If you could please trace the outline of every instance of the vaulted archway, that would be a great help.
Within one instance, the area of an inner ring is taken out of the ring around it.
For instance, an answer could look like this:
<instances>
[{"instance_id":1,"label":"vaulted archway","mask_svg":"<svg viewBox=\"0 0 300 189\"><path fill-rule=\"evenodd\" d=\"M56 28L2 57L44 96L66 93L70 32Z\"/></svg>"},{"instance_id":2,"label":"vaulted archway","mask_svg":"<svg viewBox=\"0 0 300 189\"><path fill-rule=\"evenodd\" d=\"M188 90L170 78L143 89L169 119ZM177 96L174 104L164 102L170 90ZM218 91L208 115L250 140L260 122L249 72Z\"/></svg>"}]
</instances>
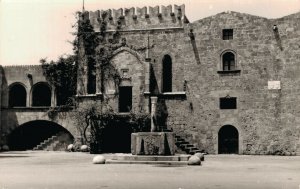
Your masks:
<instances>
[{"instance_id":1,"label":"vaulted archway","mask_svg":"<svg viewBox=\"0 0 300 189\"><path fill-rule=\"evenodd\" d=\"M34 121L30 121L25 123L21 125L11 132L8 136L8 144L11 150L31 150L35 147L51 137L55 136L57 137L54 137L56 141L64 145L63 150L67 144L73 143L73 137L71 133L62 126L56 123L50 121L42 120L36 120Z\"/></svg>"}]
</instances>

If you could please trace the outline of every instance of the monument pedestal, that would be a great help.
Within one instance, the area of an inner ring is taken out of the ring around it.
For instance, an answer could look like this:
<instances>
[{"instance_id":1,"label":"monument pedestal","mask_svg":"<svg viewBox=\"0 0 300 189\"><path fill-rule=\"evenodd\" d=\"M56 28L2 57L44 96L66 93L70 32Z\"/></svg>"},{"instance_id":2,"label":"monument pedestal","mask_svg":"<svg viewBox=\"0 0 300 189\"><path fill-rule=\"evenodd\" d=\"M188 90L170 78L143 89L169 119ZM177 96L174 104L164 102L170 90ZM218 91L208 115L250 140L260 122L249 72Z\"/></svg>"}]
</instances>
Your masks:
<instances>
[{"instance_id":1,"label":"monument pedestal","mask_svg":"<svg viewBox=\"0 0 300 189\"><path fill-rule=\"evenodd\" d=\"M132 133L131 138L131 153L134 155L174 155L175 153L175 134L172 132L140 132L138 133Z\"/></svg>"}]
</instances>

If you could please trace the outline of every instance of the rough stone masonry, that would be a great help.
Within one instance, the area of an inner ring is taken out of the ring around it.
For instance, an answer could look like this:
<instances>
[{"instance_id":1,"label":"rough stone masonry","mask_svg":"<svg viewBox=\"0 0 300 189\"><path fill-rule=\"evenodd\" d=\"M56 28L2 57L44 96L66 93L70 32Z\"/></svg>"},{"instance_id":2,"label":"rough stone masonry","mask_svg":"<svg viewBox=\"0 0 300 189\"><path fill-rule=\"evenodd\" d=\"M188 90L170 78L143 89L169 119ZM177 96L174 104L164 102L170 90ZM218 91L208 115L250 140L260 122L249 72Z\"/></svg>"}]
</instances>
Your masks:
<instances>
[{"instance_id":1,"label":"rough stone masonry","mask_svg":"<svg viewBox=\"0 0 300 189\"><path fill-rule=\"evenodd\" d=\"M185 6L173 6L162 6L88 12L82 13L82 19L89 19L96 33L100 30L99 20L104 12L109 16L105 18L108 24L107 29L108 38L112 36L117 27L122 39L126 39L126 44L115 51L110 63L118 70L122 78L118 87L109 81L101 86L98 82L95 94L88 94L88 66L84 59L85 54L81 53L79 59L79 71L78 78L82 83L84 87L78 87L78 95L81 103L92 101L99 102L99 96L106 98L111 98L110 102L115 111L120 111L120 102L121 89L131 89L131 110L149 113L150 101L151 96L158 96L158 115L160 128L170 130L199 149L208 153L270 154L291 155L300 155L300 18L300 12L277 19L271 19L230 11L221 13L201 19L191 23L185 16ZM49 119L30 114L32 110L30 90L34 84L45 80L40 66L8 66L2 68L1 105L1 140L3 144L7 135L24 122L21 120ZM8 108L10 86L19 83L25 86L27 94L26 109ZM71 121L65 120L62 125L76 136L76 129ZM51 106L55 106L54 92ZM31 83L26 74L32 74ZM12 116L15 121L13 126L11 122Z\"/></svg>"}]
</instances>

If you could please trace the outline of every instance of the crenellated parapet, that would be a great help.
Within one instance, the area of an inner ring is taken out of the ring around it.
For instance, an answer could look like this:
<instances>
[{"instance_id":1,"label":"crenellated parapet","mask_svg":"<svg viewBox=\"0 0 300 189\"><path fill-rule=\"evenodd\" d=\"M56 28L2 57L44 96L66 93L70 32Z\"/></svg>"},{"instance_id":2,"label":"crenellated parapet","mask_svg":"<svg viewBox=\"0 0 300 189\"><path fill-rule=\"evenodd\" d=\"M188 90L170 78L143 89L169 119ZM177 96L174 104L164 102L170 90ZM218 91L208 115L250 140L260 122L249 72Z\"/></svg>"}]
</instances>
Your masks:
<instances>
[{"instance_id":1,"label":"crenellated parapet","mask_svg":"<svg viewBox=\"0 0 300 189\"><path fill-rule=\"evenodd\" d=\"M183 27L184 24L189 22L188 21L185 15L185 5L180 6L176 5L172 6L171 5L167 6L162 6L135 8L126 8L104 10L100 10L87 12L87 11L83 13L83 20L89 19L94 28L95 32L100 32L100 26L102 21L106 21L107 25L107 30L117 30L115 29L124 30L152 29L157 28L166 28Z\"/></svg>"}]
</instances>

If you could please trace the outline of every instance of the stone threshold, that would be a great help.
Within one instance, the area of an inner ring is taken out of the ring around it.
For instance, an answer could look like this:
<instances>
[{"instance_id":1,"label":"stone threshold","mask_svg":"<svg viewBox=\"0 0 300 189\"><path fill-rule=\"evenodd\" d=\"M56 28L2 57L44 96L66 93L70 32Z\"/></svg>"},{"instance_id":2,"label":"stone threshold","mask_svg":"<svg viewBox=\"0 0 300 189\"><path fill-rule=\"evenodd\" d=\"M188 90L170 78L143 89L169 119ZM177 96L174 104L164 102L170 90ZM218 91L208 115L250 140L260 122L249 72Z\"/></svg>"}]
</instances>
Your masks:
<instances>
[{"instance_id":1,"label":"stone threshold","mask_svg":"<svg viewBox=\"0 0 300 189\"><path fill-rule=\"evenodd\" d=\"M188 165L188 161L129 161L113 160L106 160L105 164L146 164L153 165L157 164L164 165L177 165L186 166Z\"/></svg>"},{"instance_id":2,"label":"stone threshold","mask_svg":"<svg viewBox=\"0 0 300 189\"><path fill-rule=\"evenodd\" d=\"M125 155L121 154L123 155L114 155L110 157L107 157L107 159L115 160L128 161L188 161L188 160L191 155L177 155L171 156L147 155L130 155L132 154Z\"/></svg>"},{"instance_id":3,"label":"stone threshold","mask_svg":"<svg viewBox=\"0 0 300 189\"><path fill-rule=\"evenodd\" d=\"M113 154L111 155L105 155L106 159L107 157L106 163L109 164L155 164L174 165L187 165L190 155L176 155L172 156L146 155L141 155L121 154Z\"/></svg>"}]
</instances>

